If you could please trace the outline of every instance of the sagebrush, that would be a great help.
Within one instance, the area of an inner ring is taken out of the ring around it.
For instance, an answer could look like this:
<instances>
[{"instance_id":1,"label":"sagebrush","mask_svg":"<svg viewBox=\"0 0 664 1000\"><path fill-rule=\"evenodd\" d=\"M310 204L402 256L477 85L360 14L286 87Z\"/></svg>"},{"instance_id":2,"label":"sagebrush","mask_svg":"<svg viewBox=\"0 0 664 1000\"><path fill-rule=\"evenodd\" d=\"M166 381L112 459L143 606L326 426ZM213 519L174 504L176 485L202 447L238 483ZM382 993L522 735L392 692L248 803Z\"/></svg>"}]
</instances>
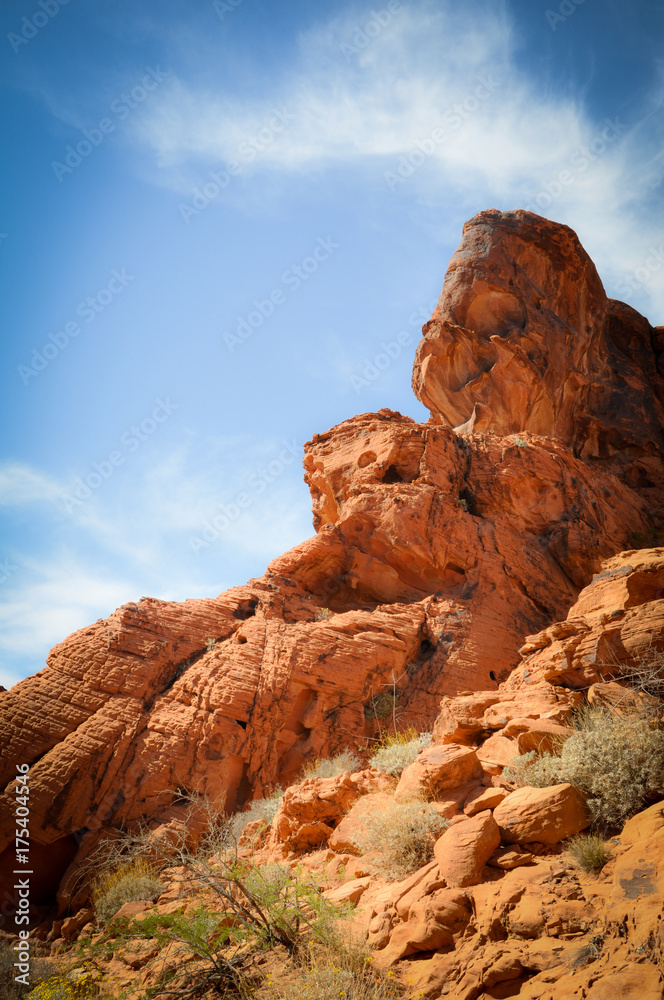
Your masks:
<instances>
[{"instance_id":1,"label":"sagebrush","mask_svg":"<svg viewBox=\"0 0 664 1000\"><path fill-rule=\"evenodd\" d=\"M238 840L247 824L254 821L263 820L270 825L276 814L284 792L281 788L277 788L268 796L254 800L246 809L234 815L229 824L229 829L233 836Z\"/></svg>"},{"instance_id":2,"label":"sagebrush","mask_svg":"<svg viewBox=\"0 0 664 1000\"><path fill-rule=\"evenodd\" d=\"M414 799L406 802L390 801L377 809L363 820L363 829L357 836L356 845L363 853L380 852L374 864L389 880L399 880L431 861L434 843L447 827L447 822L439 813L433 804Z\"/></svg>"},{"instance_id":3,"label":"sagebrush","mask_svg":"<svg viewBox=\"0 0 664 1000\"><path fill-rule=\"evenodd\" d=\"M406 767L412 763L420 752L431 744L431 733L418 734L415 729L409 729L401 733L385 735L369 759L369 765L388 775L398 777Z\"/></svg>"},{"instance_id":4,"label":"sagebrush","mask_svg":"<svg viewBox=\"0 0 664 1000\"><path fill-rule=\"evenodd\" d=\"M664 727L653 718L637 711L618 712L603 706L587 706L573 716L574 733L558 746L555 753L546 752L539 754L533 751L515 758L502 773L505 779L519 786L546 787L564 782L572 783L585 795L591 822L597 827L609 829L620 828L629 817L664 794Z\"/></svg>"},{"instance_id":5,"label":"sagebrush","mask_svg":"<svg viewBox=\"0 0 664 1000\"><path fill-rule=\"evenodd\" d=\"M153 900L164 891L165 886L160 880L153 864L145 858L133 857L108 871L103 872L94 883L92 896L96 916L100 922L105 923L117 912L124 903L142 900Z\"/></svg>"},{"instance_id":6,"label":"sagebrush","mask_svg":"<svg viewBox=\"0 0 664 1000\"><path fill-rule=\"evenodd\" d=\"M363 767L360 758L352 750L346 749L329 758L318 758L307 763L302 771L305 778L317 777L322 778L334 777L346 771L353 773Z\"/></svg>"}]
</instances>

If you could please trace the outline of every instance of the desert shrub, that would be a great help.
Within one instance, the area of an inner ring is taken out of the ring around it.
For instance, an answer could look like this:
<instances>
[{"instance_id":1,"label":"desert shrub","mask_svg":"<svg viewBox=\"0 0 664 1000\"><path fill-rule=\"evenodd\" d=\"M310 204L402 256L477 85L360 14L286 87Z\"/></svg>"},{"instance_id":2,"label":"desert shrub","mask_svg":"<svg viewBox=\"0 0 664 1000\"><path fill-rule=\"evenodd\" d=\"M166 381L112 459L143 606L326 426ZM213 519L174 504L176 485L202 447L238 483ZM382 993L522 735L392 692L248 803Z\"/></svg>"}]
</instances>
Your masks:
<instances>
[{"instance_id":1,"label":"desert shrub","mask_svg":"<svg viewBox=\"0 0 664 1000\"><path fill-rule=\"evenodd\" d=\"M363 939L359 939L344 920L336 921L329 935L321 943L316 943L301 957L300 966L295 976L287 974L280 982L274 982L270 974L267 978L268 996L275 997L279 1000L397 1000L403 992L392 972L385 972L375 969L373 959Z\"/></svg>"},{"instance_id":2,"label":"desert shrub","mask_svg":"<svg viewBox=\"0 0 664 1000\"><path fill-rule=\"evenodd\" d=\"M13 963L18 961L17 953L13 946L13 942L5 939L0 939L0 997L4 1000L25 1000L29 995L31 990L42 980L50 977L53 973L53 965L49 960L34 956L34 940L30 944L30 987L14 981L18 972Z\"/></svg>"},{"instance_id":3,"label":"desert shrub","mask_svg":"<svg viewBox=\"0 0 664 1000\"><path fill-rule=\"evenodd\" d=\"M37 984L29 993L28 1000L87 1000L98 997L100 993L99 987L90 974L86 973L76 980L71 979L65 975L59 974L49 976Z\"/></svg>"},{"instance_id":4,"label":"desert shrub","mask_svg":"<svg viewBox=\"0 0 664 1000\"><path fill-rule=\"evenodd\" d=\"M329 620L333 616L333 612L327 607L322 607L316 612L315 617L315 621L325 620Z\"/></svg>"},{"instance_id":5,"label":"desert shrub","mask_svg":"<svg viewBox=\"0 0 664 1000\"><path fill-rule=\"evenodd\" d=\"M609 849L604 839L596 834L581 834L570 839L567 844L568 851L576 863L587 872L599 872L609 860Z\"/></svg>"},{"instance_id":6,"label":"desert shrub","mask_svg":"<svg viewBox=\"0 0 664 1000\"><path fill-rule=\"evenodd\" d=\"M539 753L533 750L513 758L510 763L503 769L502 776L505 780L518 787L529 786L540 788L547 787L569 780L562 775L560 758L556 755L548 752Z\"/></svg>"},{"instance_id":7,"label":"desert shrub","mask_svg":"<svg viewBox=\"0 0 664 1000\"><path fill-rule=\"evenodd\" d=\"M375 863L385 876L392 880L398 880L428 863L431 859L434 843L446 828L448 824L432 804L417 800L402 802L391 800L383 807L378 809L364 820L364 830L357 838L357 846L363 853L379 852L380 856Z\"/></svg>"},{"instance_id":8,"label":"desert shrub","mask_svg":"<svg viewBox=\"0 0 664 1000\"><path fill-rule=\"evenodd\" d=\"M369 963L360 974L339 964L316 962L297 974L296 979L285 985L278 987L277 996L279 1000L396 1000L402 993L393 973L382 974L375 971Z\"/></svg>"},{"instance_id":9,"label":"desert shrub","mask_svg":"<svg viewBox=\"0 0 664 1000\"><path fill-rule=\"evenodd\" d=\"M232 817L229 823L229 828L232 835L238 840L247 824L257 820L263 820L269 825L276 815L283 793L282 788L276 788L269 796L252 801L246 809Z\"/></svg>"},{"instance_id":10,"label":"desert shrub","mask_svg":"<svg viewBox=\"0 0 664 1000\"><path fill-rule=\"evenodd\" d=\"M626 664L616 660L610 661L607 665L610 676L617 680L626 682L631 688L661 701L664 700L664 652L650 646L637 661Z\"/></svg>"},{"instance_id":11,"label":"desert shrub","mask_svg":"<svg viewBox=\"0 0 664 1000\"><path fill-rule=\"evenodd\" d=\"M100 875L93 885L93 902L96 915L100 922L105 923L116 913L125 902L155 899L165 888L159 878L153 865L144 858L132 857Z\"/></svg>"},{"instance_id":12,"label":"desert shrub","mask_svg":"<svg viewBox=\"0 0 664 1000\"><path fill-rule=\"evenodd\" d=\"M405 768L414 761L420 751L429 746L432 738L430 733L419 734L412 728L401 733L395 734L386 734L378 747L369 758L369 765L391 776L399 776Z\"/></svg>"},{"instance_id":13,"label":"desert shrub","mask_svg":"<svg viewBox=\"0 0 664 1000\"><path fill-rule=\"evenodd\" d=\"M348 771L352 773L360 769L362 765L359 757L348 748L330 758L318 758L306 764L303 770L304 777L309 778L313 777L326 778L334 777L344 772Z\"/></svg>"},{"instance_id":14,"label":"desert shrub","mask_svg":"<svg viewBox=\"0 0 664 1000\"><path fill-rule=\"evenodd\" d=\"M531 752L514 759L503 772L504 778L517 785L532 785L543 787L569 781L585 795L591 820L595 826L609 829L621 827L628 818L649 802L664 794L664 728L645 715L635 711L618 713L608 708L592 706L584 708L573 717L574 732L558 748L556 754Z\"/></svg>"},{"instance_id":15,"label":"desert shrub","mask_svg":"<svg viewBox=\"0 0 664 1000\"><path fill-rule=\"evenodd\" d=\"M388 690L383 690L372 696L370 700L364 707L364 715L367 720L376 720L380 722L395 716L396 708L399 698L399 692L394 689Z\"/></svg>"}]
</instances>

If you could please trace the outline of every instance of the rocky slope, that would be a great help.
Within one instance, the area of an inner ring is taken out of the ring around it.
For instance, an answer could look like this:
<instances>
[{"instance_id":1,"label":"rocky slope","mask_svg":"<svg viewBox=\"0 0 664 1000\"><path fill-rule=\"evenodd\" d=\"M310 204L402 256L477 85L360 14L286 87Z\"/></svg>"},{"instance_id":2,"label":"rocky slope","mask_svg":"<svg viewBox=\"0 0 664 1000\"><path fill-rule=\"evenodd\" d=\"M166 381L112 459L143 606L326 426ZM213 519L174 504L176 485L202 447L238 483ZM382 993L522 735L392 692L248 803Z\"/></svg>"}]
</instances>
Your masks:
<instances>
[{"instance_id":1,"label":"rocky slope","mask_svg":"<svg viewBox=\"0 0 664 1000\"><path fill-rule=\"evenodd\" d=\"M647 645L664 645L662 550L626 551L657 537L664 522L664 382L658 370L663 333L625 304L607 299L594 267L571 230L528 213L488 211L470 221L448 271L441 298L417 350L414 389L432 413L426 425L387 410L350 419L305 445L305 477L312 493L315 535L274 561L263 577L208 600L132 603L54 647L43 670L0 696L3 739L0 824L0 875L11 872L15 763L31 764L31 832L36 901L48 901L59 885L61 906L76 905L76 871L98 842L118 828L146 823L158 833L182 824L184 793L203 793L233 811L275 784L294 782L305 760L329 754L397 719L400 727L434 728L435 746L470 747L488 789L512 755L557 730L589 685L602 686L616 664L637 660ZM458 963L453 996L474 998L484 971L466 989L460 970L487 959L492 968L508 953L493 948L514 931L497 917L488 935L466 920L458 950L430 959L450 979L449 961ZM509 958L502 981L524 982L533 978ZM476 913L480 897L466 895L458 906ZM331 835L341 815L320 820ZM493 831L492 806L478 814ZM465 796L450 796L463 817ZM391 918L386 949L399 923ZM313 846L297 837L280 843Z\"/></svg>"}]
</instances>

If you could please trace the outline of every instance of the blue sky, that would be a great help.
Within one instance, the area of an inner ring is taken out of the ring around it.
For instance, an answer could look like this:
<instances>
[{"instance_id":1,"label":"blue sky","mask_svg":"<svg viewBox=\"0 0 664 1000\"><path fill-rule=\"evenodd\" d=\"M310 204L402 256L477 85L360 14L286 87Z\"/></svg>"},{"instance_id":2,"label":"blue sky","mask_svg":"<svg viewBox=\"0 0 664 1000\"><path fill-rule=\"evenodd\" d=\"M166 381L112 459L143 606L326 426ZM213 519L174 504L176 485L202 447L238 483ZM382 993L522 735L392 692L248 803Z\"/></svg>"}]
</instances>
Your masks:
<instances>
[{"instance_id":1,"label":"blue sky","mask_svg":"<svg viewBox=\"0 0 664 1000\"><path fill-rule=\"evenodd\" d=\"M50 647L72 631L145 594L170 599L214 595L263 572L267 561L312 533L309 497L301 471L302 443L342 419L386 406L424 420L428 415L410 391L410 369L421 325L431 312L465 220L482 209L528 207L574 228L593 257L609 294L632 303L656 324L664 321L664 233L662 227L664 10L659 2L492 0L353 3L250 0L6 0L0 15L3 202L0 217L3 325L0 586L0 682L6 686L41 668Z\"/></svg>"}]
</instances>

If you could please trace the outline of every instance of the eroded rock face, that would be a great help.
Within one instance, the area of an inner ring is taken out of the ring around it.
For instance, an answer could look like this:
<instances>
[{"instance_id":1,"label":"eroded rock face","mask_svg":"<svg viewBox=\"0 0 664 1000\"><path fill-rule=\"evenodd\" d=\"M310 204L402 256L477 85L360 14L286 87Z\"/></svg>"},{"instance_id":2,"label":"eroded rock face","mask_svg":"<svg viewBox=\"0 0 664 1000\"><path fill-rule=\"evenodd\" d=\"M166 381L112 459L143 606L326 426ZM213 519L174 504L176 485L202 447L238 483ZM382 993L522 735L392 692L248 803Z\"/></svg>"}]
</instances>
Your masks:
<instances>
[{"instance_id":1,"label":"eroded rock face","mask_svg":"<svg viewBox=\"0 0 664 1000\"><path fill-rule=\"evenodd\" d=\"M4 742L0 774L0 852L14 837L10 811L16 762L29 763L31 768L31 834L36 848L50 847L65 869L77 844L77 864L109 830L145 823L165 836L184 822L186 794L201 793L233 810L274 786L294 781L306 759L335 753L356 737L370 737L397 717L400 727L429 728L445 703L435 729L437 743L487 743L477 751L484 775L495 776L506 756L554 734L580 696L572 688L601 680L588 654L596 635L618 635L624 649L636 648L648 629L661 626L659 569L613 566L601 571L602 561L633 545L633 533L652 534L661 501L661 382L654 361L664 339L630 308L607 300L594 268L570 230L523 213L488 212L469 223L416 359L415 388L434 416L426 425L388 410L349 419L305 445L305 477L312 495L316 535L274 560L263 577L214 598L179 603L142 599L68 638L53 649L45 669L0 696L0 724ZM599 612L585 590L571 619L563 620L593 576L619 589L601 597ZM524 635L531 636L528 659L519 659ZM623 604L605 621L606 599ZM455 815L468 791L447 803ZM538 731L527 719L546 721Z\"/></svg>"},{"instance_id":2,"label":"eroded rock face","mask_svg":"<svg viewBox=\"0 0 664 1000\"><path fill-rule=\"evenodd\" d=\"M413 383L416 394L439 422L505 434L527 430L565 443L581 458L606 460L620 453L639 457L638 468L644 479L657 474L651 485L661 487L661 463L650 461L663 452L662 436L664 388L658 369L659 338L646 320L627 305L608 299L594 266L572 229L527 212L484 211L466 223L461 244L451 261L440 300L417 351Z\"/></svg>"}]
</instances>

